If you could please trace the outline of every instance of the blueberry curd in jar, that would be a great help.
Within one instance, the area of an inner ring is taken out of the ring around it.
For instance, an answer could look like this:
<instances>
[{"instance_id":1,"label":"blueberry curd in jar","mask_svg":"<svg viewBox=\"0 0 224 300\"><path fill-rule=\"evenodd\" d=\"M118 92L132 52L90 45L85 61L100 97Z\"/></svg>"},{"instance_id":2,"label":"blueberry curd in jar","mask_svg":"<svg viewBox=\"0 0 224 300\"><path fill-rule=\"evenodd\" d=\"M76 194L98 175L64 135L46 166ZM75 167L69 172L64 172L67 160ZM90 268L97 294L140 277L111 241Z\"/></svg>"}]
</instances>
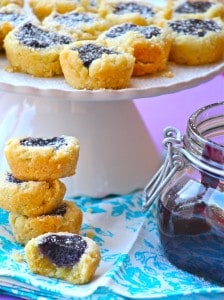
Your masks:
<instances>
[{"instance_id":1,"label":"blueberry curd in jar","mask_svg":"<svg viewBox=\"0 0 224 300\"><path fill-rule=\"evenodd\" d=\"M168 160L169 172L165 174L168 179L163 186L162 192L158 193L158 228L160 241L165 255L172 264L181 269L202 278L216 283L220 285L224 285L224 102L220 102L209 105L198 110L189 118L186 133L175 145L175 136L169 133L166 139L166 142L173 161ZM147 192L150 193L148 188Z\"/></svg>"},{"instance_id":2,"label":"blueberry curd in jar","mask_svg":"<svg viewBox=\"0 0 224 300\"><path fill-rule=\"evenodd\" d=\"M166 255L171 263L184 270L209 280L224 284L224 201L223 192L210 188L206 189L196 181L186 178L186 184L180 189L175 187L168 190L165 196L159 200L158 209L158 218L160 239Z\"/></svg>"}]
</instances>

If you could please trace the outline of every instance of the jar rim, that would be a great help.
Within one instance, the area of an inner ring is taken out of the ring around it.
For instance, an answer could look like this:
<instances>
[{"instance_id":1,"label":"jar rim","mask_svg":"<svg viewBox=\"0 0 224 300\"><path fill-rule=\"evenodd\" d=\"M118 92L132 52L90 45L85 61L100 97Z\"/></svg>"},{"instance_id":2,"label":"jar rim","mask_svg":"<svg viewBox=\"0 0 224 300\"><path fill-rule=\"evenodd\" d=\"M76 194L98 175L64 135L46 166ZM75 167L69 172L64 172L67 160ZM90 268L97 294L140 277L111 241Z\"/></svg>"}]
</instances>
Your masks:
<instances>
[{"instance_id":1,"label":"jar rim","mask_svg":"<svg viewBox=\"0 0 224 300\"><path fill-rule=\"evenodd\" d=\"M211 143L212 143L214 147L219 148L220 148L220 150L224 151L224 143L223 145L216 142L203 136L203 132L202 134L198 129L196 125L198 119L203 112L204 114L210 110L216 107L223 107L223 114L219 114L222 115L223 115L223 119L224 117L224 101L219 101L221 102L216 102L202 107L195 111L190 117L188 121L188 130L190 130L195 137L196 135L196 137L200 144Z\"/></svg>"}]
</instances>

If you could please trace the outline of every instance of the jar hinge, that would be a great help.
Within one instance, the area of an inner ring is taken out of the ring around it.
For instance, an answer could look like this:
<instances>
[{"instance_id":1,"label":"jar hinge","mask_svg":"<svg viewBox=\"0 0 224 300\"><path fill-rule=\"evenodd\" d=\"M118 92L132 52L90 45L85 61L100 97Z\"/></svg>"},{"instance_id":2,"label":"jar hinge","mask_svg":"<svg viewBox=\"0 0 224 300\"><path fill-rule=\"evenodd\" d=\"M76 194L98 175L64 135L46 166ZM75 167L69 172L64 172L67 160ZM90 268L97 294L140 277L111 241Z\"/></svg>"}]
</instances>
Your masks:
<instances>
[{"instance_id":1,"label":"jar hinge","mask_svg":"<svg viewBox=\"0 0 224 300\"><path fill-rule=\"evenodd\" d=\"M171 127L165 127L163 135L164 133L163 147L167 150L167 154L163 164L144 189L143 194L143 204L142 208L145 212L157 198L159 196L166 185L178 170L184 169L184 160L183 155L180 150L180 146L182 142L182 137L180 132L178 129Z\"/></svg>"}]
</instances>

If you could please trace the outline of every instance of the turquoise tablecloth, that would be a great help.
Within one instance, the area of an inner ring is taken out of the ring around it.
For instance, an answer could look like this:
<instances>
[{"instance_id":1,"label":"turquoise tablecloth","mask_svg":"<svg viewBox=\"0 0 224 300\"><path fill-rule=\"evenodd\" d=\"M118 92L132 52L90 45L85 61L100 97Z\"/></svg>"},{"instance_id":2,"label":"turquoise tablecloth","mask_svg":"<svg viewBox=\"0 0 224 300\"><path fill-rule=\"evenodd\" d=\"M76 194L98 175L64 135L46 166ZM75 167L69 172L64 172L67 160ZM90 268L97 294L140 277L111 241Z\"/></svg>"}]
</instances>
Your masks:
<instances>
[{"instance_id":1,"label":"turquoise tablecloth","mask_svg":"<svg viewBox=\"0 0 224 300\"><path fill-rule=\"evenodd\" d=\"M25 261L20 262L15 258L23 255L24 248L14 241L8 221L8 213L0 210L0 289L7 294L34 300L55 299L97 299L123 299L127 297L137 299L156 299L160 298L171 299L210 299L211 295L217 298L224 299L224 288L215 285L177 269L169 263L163 254L158 237L155 204L150 211L144 215L141 211L141 191L125 196L110 197L103 199L79 198L70 200L75 202L84 211L84 219L81 233L85 235L91 235L101 248L102 260L92 282L88 284L80 286L73 285L66 282L37 275L30 272Z\"/></svg>"}]
</instances>

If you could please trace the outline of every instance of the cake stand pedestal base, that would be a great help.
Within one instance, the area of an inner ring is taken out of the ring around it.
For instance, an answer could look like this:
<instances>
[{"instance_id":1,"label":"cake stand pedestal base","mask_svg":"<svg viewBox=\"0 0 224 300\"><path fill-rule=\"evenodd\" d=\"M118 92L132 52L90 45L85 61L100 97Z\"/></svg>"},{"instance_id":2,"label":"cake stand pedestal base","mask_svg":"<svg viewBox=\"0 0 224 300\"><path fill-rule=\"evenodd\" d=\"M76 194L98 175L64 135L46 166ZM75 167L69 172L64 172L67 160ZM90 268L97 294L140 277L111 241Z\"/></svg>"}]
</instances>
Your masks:
<instances>
[{"instance_id":1,"label":"cake stand pedestal base","mask_svg":"<svg viewBox=\"0 0 224 300\"><path fill-rule=\"evenodd\" d=\"M77 101L67 100L56 98L42 98L5 93L0 96L0 151L1 157L0 172L8 170L8 166L4 156L4 145L7 140L14 136L28 136L51 137L61 135L72 135L77 137L80 141L80 155L76 174L72 177L61 179L65 182L67 189L66 196L80 196L103 197L110 194L125 194L144 187L145 185L157 169L160 163L160 157L152 140L132 100L114 101Z\"/></svg>"}]
</instances>

